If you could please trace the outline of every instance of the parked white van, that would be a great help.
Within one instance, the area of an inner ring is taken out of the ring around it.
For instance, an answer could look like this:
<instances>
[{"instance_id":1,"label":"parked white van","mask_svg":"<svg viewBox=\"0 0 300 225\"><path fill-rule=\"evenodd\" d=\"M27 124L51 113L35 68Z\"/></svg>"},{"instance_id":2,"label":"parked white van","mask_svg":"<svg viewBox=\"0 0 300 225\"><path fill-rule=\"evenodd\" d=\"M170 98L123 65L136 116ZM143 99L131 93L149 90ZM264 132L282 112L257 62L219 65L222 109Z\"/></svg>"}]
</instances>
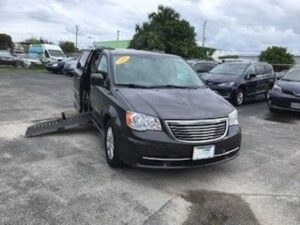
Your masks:
<instances>
[{"instance_id":1,"label":"parked white van","mask_svg":"<svg viewBox=\"0 0 300 225\"><path fill-rule=\"evenodd\" d=\"M42 63L55 62L60 61L66 58L65 54L64 53L61 48L57 45L51 44L30 44L29 48L28 53L32 53L39 54L41 58Z\"/></svg>"}]
</instances>

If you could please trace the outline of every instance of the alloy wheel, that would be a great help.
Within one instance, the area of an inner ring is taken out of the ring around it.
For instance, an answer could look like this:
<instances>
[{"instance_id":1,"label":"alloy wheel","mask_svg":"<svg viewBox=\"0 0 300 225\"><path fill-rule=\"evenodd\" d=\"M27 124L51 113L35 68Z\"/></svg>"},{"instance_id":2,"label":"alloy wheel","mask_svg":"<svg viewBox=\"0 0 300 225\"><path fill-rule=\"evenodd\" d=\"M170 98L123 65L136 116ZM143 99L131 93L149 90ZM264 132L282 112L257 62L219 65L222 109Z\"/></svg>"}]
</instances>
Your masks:
<instances>
[{"instance_id":1,"label":"alloy wheel","mask_svg":"<svg viewBox=\"0 0 300 225\"><path fill-rule=\"evenodd\" d=\"M244 95L242 91L240 91L237 93L237 97L236 95L238 105L241 105L243 103L244 99Z\"/></svg>"},{"instance_id":2,"label":"alloy wheel","mask_svg":"<svg viewBox=\"0 0 300 225\"><path fill-rule=\"evenodd\" d=\"M106 137L106 147L107 155L110 160L112 160L114 156L114 140L113 131L111 127L108 127Z\"/></svg>"}]
</instances>

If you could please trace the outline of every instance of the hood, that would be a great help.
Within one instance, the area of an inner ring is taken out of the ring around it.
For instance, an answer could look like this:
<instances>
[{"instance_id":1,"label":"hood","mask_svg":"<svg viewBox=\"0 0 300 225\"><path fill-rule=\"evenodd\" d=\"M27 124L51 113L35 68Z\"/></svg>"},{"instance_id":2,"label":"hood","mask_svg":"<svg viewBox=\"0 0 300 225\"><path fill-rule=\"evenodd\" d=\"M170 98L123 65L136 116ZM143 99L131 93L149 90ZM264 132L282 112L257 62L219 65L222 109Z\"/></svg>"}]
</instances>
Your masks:
<instances>
[{"instance_id":1,"label":"hood","mask_svg":"<svg viewBox=\"0 0 300 225\"><path fill-rule=\"evenodd\" d=\"M131 106L132 111L140 113L158 117L162 119L205 119L220 118L228 116L228 114L234 110L233 106L219 95L207 88L195 89L147 89L127 88L118 88L118 92L121 98Z\"/></svg>"},{"instance_id":2,"label":"hood","mask_svg":"<svg viewBox=\"0 0 300 225\"><path fill-rule=\"evenodd\" d=\"M276 83L279 84L277 85L281 87L283 91L293 94L300 97L300 82L292 81L288 81L280 80Z\"/></svg>"},{"instance_id":3,"label":"hood","mask_svg":"<svg viewBox=\"0 0 300 225\"><path fill-rule=\"evenodd\" d=\"M206 73L201 76L201 79L205 81L208 85L214 85L227 82L234 82L239 79L240 79L240 76L235 75L221 74Z\"/></svg>"}]
</instances>

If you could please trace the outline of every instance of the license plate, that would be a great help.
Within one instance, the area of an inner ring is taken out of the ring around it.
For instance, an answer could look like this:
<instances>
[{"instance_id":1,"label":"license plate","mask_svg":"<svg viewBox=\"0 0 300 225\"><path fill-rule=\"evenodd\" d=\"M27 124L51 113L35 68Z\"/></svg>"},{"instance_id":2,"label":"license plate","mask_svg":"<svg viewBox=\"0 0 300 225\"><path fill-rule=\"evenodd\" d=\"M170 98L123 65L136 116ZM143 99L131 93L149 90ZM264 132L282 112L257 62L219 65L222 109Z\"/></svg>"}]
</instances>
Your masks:
<instances>
[{"instance_id":1,"label":"license plate","mask_svg":"<svg viewBox=\"0 0 300 225\"><path fill-rule=\"evenodd\" d=\"M291 108L298 109L300 109L300 103L291 103Z\"/></svg>"},{"instance_id":2,"label":"license plate","mask_svg":"<svg viewBox=\"0 0 300 225\"><path fill-rule=\"evenodd\" d=\"M193 160L198 160L202 159L213 158L214 156L215 150L215 146L213 145L209 145L211 146L195 146L193 149Z\"/></svg>"}]
</instances>

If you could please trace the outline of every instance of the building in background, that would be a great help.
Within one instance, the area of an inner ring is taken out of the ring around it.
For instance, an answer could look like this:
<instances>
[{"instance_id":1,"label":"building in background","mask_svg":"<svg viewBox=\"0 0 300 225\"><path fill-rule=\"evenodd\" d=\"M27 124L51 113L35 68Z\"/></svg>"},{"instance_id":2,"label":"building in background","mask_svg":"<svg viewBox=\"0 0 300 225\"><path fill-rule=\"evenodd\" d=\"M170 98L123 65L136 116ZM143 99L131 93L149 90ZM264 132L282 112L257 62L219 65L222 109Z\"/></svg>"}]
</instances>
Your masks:
<instances>
[{"instance_id":1,"label":"building in background","mask_svg":"<svg viewBox=\"0 0 300 225\"><path fill-rule=\"evenodd\" d=\"M121 49L125 49L129 47L130 40L113 40L115 41L111 41L93 42L93 47L96 48L108 48Z\"/></svg>"}]
</instances>

